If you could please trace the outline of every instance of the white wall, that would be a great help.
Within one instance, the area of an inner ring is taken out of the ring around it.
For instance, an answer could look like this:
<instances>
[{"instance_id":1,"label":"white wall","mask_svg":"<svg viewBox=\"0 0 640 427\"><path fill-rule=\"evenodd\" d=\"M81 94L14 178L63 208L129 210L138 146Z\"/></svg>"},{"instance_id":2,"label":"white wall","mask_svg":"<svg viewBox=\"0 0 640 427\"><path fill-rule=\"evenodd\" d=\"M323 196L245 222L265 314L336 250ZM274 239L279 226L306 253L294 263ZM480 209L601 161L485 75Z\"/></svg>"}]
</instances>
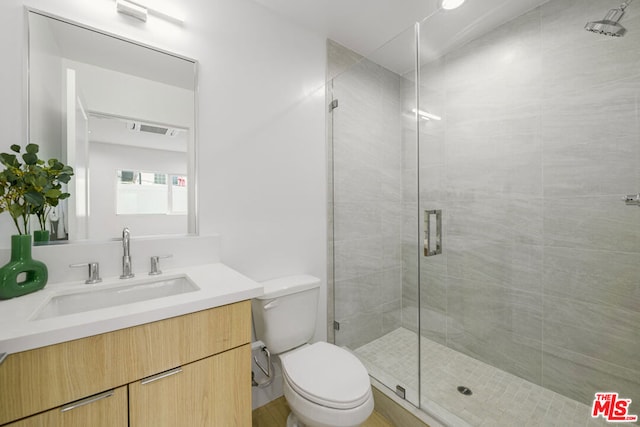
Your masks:
<instances>
[{"instance_id":1,"label":"white wall","mask_svg":"<svg viewBox=\"0 0 640 427\"><path fill-rule=\"evenodd\" d=\"M199 63L198 159L200 234L221 233L221 261L254 279L263 280L287 274L304 273L316 275L326 281L326 182L324 124L324 103L325 39L299 28L253 2L245 0L190 0L181 2L155 1L152 6L181 8L186 24L180 27L150 18L146 25L117 14L112 0L3 0L0 4L0 54L4 60L0 72L0 91L3 101L0 107L0 127L4 132L3 147L23 139L23 61L24 28L23 5L27 5L197 59ZM324 286L316 338L326 337L326 288Z\"/></svg>"}]
</instances>

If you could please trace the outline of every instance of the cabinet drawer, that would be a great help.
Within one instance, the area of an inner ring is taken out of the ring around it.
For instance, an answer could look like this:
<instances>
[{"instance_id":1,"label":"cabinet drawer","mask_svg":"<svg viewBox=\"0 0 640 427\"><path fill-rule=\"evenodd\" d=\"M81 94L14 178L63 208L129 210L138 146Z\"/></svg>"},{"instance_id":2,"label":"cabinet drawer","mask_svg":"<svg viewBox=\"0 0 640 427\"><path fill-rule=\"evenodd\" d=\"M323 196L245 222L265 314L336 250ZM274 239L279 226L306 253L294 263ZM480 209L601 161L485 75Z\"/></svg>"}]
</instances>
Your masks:
<instances>
[{"instance_id":1,"label":"cabinet drawer","mask_svg":"<svg viewBox=\"0 0 640 427\"><path fill-rule=\"evenodd\" d=\"M186 426L213 427L251 426L251 346L247 344L241 347L197 361L166 373L129 384L130 420L130 427L163 427Z\"/></svg>"},{"instance_id":2,"label":"cabinet drawer","mask_svg":"<svg viewBox=\"0 0 640 427\"><path fill-rule=\"evenodd\" d=\"M45 412L7 425L6 427L56 427L79 426L104 427L128 427L128 395L126 386L122 386L110 392L70 404L60 408L56 408Z\"/></svg>"},{"instance_id":3,"label":"cabinet drawer","mask_svg":"<svg viewBox=\"0 0 640 427\"><path fill-rule=\"evenodd\" d=\"M0 367L0 389L3 397L0 401L0 424L6 423L138 380L143 378L250 342L251 326L250 301L245 301L233 304L94 336L9 355Z\"/></svg>"}]
</instances>

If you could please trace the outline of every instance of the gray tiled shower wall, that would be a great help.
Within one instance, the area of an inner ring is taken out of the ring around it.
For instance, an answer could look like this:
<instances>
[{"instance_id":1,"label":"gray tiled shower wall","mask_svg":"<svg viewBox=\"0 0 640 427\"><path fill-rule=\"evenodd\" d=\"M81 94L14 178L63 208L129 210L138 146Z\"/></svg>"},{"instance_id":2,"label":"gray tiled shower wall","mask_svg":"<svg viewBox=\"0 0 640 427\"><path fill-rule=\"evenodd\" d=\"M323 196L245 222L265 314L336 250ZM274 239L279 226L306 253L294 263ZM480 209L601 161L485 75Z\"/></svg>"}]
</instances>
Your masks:
<instances>
[{"instance_id":1,"label":"gray tiled shower wall","mask_svg":"<svg viewBox=\"0 0 640 427\"><path fill-rule=\"evenodd\" d=\"M416 331L418 306L423 336L584 403L592 401L594 391L615 391L640 403L640 208L624 205L620 196L640 192L640 7L629 7L623 22L629 33L618 40L582 31L587 20L600 19L610 5L600 0L554 0L431 62L421 64L420 109L443 116L443 121L420 122L419 207L414 126L401 113L410 108L414 84L364 59L337 80L344 97L356 100L357 109L343 109L334 124L335 150L336 318L346 326L336 337L339 343L356 347L399 325ZM444 254L420 260L421 290L419 303L415 227L424 208L444 210ZM424 30L422 44L428 46L428 30Z\"/></svg>"}]
</instances>

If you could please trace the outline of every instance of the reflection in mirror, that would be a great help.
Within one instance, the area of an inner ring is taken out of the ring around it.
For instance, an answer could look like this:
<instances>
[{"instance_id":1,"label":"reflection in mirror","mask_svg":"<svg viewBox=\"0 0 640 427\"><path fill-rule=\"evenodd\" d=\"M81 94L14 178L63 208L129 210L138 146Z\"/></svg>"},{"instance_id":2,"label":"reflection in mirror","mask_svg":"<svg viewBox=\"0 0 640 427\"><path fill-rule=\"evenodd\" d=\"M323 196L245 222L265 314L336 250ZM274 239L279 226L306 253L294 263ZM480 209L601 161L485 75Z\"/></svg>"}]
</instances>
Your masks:
<instances>
[{"instance_id":1,"label":"reflection in mirror","mask_svg":"<svg viewBox=\"0 0 640 427\"><path fill-rule=\"evenodd\" d=\"M29 32L29 141L40 145L43 158L57 157L74 168L75 175L69 185L70 199L54 213L58 224L51 240L100 240L117 238L125 225L137 236L196 233L195 192L195 62L71 23L31 10L28 14Z\"/></svg>"},{"instance_id":2,"label":"reflection in mirror","mask_svg":"<svg viewBox=\"0 0 640 427\"><path fill-rule=\"evenodd\" d=\"M185 215L187 211L187 181L186 176L177 174L169 174L161 172L154 172L119 170L116 178L117 184L117 215L155 214L172 215Z\"/></svg>"}]
</instances>

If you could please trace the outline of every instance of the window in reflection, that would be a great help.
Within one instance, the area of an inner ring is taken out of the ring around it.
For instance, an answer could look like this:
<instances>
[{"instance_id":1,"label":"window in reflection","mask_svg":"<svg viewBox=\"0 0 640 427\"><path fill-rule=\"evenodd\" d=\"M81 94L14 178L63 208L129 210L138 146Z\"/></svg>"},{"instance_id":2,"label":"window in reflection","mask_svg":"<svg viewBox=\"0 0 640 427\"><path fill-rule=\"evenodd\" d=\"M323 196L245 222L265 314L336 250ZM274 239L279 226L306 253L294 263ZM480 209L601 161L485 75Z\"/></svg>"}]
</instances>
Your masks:
<instances>
[{"instance_id":1,"label":"window in reflection","mask_svg":"<svg viewBox=\"0 0 640 427\"><path fill-rule=\"evenodd\" d=\"M123 170L117 170L116 211L117 215L167 215L171 214L186 215L188 208L187 178L183 175L176 175L158 172Z\"/></svg>"}]
</instances>

